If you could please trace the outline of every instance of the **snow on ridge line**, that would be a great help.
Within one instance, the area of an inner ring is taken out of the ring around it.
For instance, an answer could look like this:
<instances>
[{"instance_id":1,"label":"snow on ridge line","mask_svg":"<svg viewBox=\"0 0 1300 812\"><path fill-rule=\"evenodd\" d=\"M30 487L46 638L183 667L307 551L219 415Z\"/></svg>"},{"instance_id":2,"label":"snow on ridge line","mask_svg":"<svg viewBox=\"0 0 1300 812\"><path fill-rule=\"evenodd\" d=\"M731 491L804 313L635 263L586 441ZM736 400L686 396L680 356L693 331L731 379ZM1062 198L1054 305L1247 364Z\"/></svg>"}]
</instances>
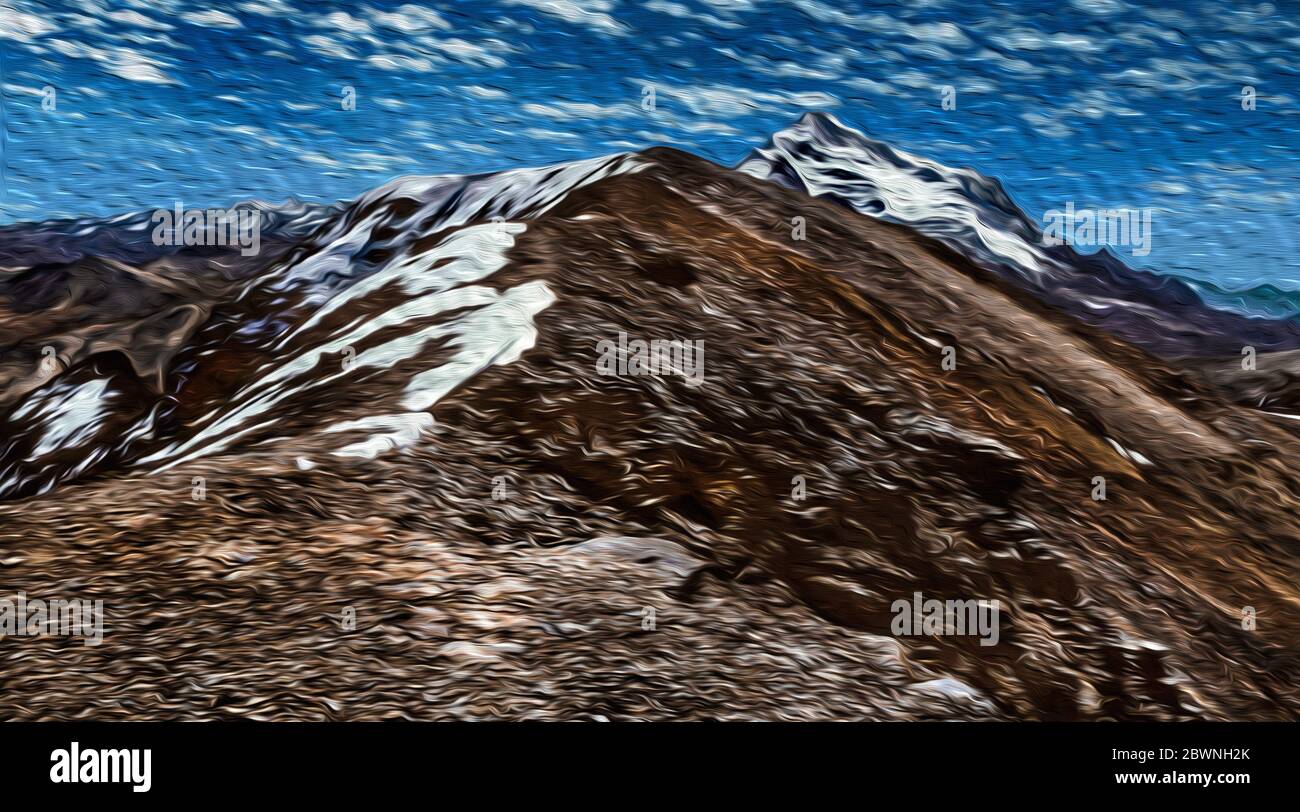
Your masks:
<instances>
[{"instance_id":1,"label":"snow on ridge line","mask_svg":"<svg viewBox=\"0 0 1300 812\"><path fill-rule=\"evenodd\" d=\"M514 220L535 217L553 208L570 192L610 176L635 173L646 169L649 165L630 152L541 167L517 169L475 175L405 176L369 191L348 205L330 229L312 242L319 248L306 258L286 264L251 282L249 287L265 284L276 290L308 284L346 271L372 242L374 232L381 227L396 232L406 243L446 229L460 227L476 220ZM401 201L415 201L416 208L399 216L393 211Z\"/></svg>"},{"instance_id":2,"label":"snow on ridge line","mask_svg":"<svg viewBox=\"0 0 1300 812\"><path fill-rule=\"evenodd\" d=\"M408 295L445 290L458 284L486 278L502 268L505 263L504 249L513 245L516 236L525 231L523 223L503 222L477 225L458 229L429 251L413 256L404 253L393 256L380 270L357 281L332 295L318 294L309 300L324 299L304 324L288 332L277 342L275 349L281 349L296 336L315 327L324 318L349 302L395 283ZM440 263L444 263L433 273L428 272Z\"/></svg>"},{"instance_id":3,"label":"snow on ridge line","mask_svg":"<svg viewBox=\"0 0 1300 812\"><path fill-rule=\"evenodd\" d=\"M456 205L438 221L437 228L455 227L480 217L517 217L523 214L535 215L543 213L558 202L568 192L609 176L640 171L648 166L631 153L615 154L538 167L513 169L483 174L460 176L407 176L378 187L357 200L355 205L361 207L387 200L404 198L426 202L421 211L406 219L412 221L435 206L445 205L453 195L457 196Z\"/></svg>"}]
</instances>

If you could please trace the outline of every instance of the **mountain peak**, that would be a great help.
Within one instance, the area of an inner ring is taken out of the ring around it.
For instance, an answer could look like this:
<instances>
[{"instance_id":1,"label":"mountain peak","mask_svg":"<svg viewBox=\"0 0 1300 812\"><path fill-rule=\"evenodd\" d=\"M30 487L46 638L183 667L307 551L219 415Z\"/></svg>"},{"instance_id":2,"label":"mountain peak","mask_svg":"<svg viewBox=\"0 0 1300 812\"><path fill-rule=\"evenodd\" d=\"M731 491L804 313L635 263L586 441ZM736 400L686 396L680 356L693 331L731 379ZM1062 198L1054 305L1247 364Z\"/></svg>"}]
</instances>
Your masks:
<instances>
[{"instance_id":1,"label":"mountain peak","mask_svg":"<svg viewBox=\"0 0 1300 812\"><path fill-rule=\"evenodd\" d=\"M873 138L841 121L831 113L822 111L811 111L802 115L794 124L773 134L772 139L783 138L796 138L806 141L829 146L849 146L881 154L893 163L902 160L917 160L912 156L902 153L883 141Z\"/></svg>"},{"instance_id":2,"label":"mountain peak","mask_svg":"<svg viewBox=\"0 0 1300 812\"><path fill-rule=\"evenodd\" d=\"M814 126L824 128L828 130L836 130L860 134L840 122L833 114L823 111L810 111L803 114L797 121L795 126Z\"/></svg>"},{"instance_id":3,"label":"mountain peak","mask_svg":"<svg viewBox=\"0 0 1300 812\"><path fill-rule=\"evenodd\" d=\"M825 112L809 112L789 127L772 134L765 146L753 151L736 169L755 177L835 202L862 214L907 226L948 246L979 266L1032 291L1044 301L1158 353L1170 356L1225 353L1244 344L1285 350L1296 345L1294 331L1284 323L1251 319L1207 305L1206 294L1179 279L1129 267L1105 248L1086 256L1071 246L1046 246L1042 227L1019 208L998 181L969 168L953 168L868 137ZM1219 301L1231 298L1219 291ZM1268 299L1266 291L1254 297Z\"/></svg>"},{"instance_id":4,"label":"mountain peak","mask_svg":"<svg viewBox=\"0 0 1300 812\"><path fill-rule=\"evenodd\" d=\"M1008 266L1027 279L1043 273L1051 262L1040 247L1041 232L995 180L970 169L950 167L909 153L869 137L824 112L807 112L794 125L772 134L766 146L755 150L737 167L742 172L817 196L835 200L861 213L913 227L950 245L985 266Z\"/></svg>"}]
</instances>

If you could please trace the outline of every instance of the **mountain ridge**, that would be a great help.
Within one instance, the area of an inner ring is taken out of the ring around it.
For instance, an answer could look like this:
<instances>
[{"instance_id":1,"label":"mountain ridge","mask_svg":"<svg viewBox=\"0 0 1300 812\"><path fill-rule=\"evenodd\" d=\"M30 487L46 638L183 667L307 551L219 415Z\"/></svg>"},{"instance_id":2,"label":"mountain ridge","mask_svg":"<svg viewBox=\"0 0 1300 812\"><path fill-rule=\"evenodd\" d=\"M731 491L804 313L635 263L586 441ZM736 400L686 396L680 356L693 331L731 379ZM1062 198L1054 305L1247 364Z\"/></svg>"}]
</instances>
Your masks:
<instances>
[{"instance_id":1,"label":"mountain ridge","mask_svg":"<svg viewBox=\"0 0 1300 812\"><path fill-rule=\"evenodd\" d=\"M1287 719L1299 709L1293 531L1298 438L1289 422L1220 398L1172 363L1074 318L927 235L662 147L635 155L638 171L607 173L505 216L489 194L456 224L456 191L367 201L275 256L234 259L224 272L176 268L167 257L120 274L141 307L114 335L153 313L200 306L201 323L161 334L162 391L148 390L117 351L92 352L0 410L8 447L0 477L21 482L0 504L0 587L40 595L92 589L108 606L110 633L94 648L35 638L4 657L4 714L17 718L388 719ZM71 267L27 276L18 308L11 287L0 288L0 324L85 332L115 308L92 289L46 287L37 278ZM618 336L705 342L707 364L698 387L673 374L606 376L597 371L598 342ZM1000 602L999 641L893 632L891 605L914 596ZM56 669L64 690L35 690ZM1241 623L1244 606L1258 611L1259 629ZM164 284L197 272L190 288ZM337 621L351 607L356 629Z\"/></svg>"},{"instance_id":2,"label":"mountain ridge","mask_svg":"<svg viewBox=\"0 0 1300 812\"><path fill-rule=\"evenodd\" d=\"M807 113L793 125L772 135L766 146L754 150L736 166L740 171L816 196L831 199L862 214L906 224L945 243L978 264L1034 292L1040 298L1087 322L1168 357L1228 355L1249 344L1262 352L1300 349L1300 314L1270 295L1267 285L1233 292L1203 281L1191 281L1130 267L1104 247L1085 255L1070 245L1044 245L1043 232L1015 203L999 181L966 167L956 169L910 154L849 128L829 113ZM1247 316L1221 306L1235 301L1259 301L1283 308L1276 319Z\"/></svg>"}]
</instances>

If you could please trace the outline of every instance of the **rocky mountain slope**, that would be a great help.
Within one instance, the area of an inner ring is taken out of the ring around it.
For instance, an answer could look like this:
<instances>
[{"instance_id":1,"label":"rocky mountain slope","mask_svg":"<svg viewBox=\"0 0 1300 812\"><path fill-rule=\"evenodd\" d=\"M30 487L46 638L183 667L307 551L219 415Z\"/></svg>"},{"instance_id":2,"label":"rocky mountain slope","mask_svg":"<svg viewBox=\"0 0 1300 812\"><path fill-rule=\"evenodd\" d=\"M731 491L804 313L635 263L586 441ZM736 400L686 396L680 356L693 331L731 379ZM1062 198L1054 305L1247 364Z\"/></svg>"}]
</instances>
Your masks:
<instances>
[{"instance_id":1,"label":"rocky mountain slope","mask_svg":"<svg viewBox=\"0 0 1300 812\"><path fill-rule=\"evenodd\" d=\"M401 180L336 211L276 251L253 258L81 259L8 270L0 283L1 433L0 593L104 599L108 625L101 646L57 637L0 640L0 715L7 718L510 719L1295 719L1300 616L1294 531L1299 497L1295 419L1227 399L1208 380L1074 314L940 238L669 149L476 179ZM970 635L896 635L891 606L919 592L931 599L999 601L997 645ZM704 342L702 383L666 368L656 375L602 375L598 346L618 339ZM51 344L58 363L39 368Z\"/></svg>"}]
</instances>

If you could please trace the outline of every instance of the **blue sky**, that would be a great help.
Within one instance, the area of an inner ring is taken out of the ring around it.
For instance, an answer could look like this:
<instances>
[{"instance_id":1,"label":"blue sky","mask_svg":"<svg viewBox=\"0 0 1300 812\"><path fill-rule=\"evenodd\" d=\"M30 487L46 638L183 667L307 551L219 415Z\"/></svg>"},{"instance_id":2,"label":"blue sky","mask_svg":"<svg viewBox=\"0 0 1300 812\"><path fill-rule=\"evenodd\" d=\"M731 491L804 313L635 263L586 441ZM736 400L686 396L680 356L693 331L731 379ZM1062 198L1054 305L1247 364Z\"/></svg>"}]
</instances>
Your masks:
<instances>
[{"instance_id":1,"label":"blue sky","mask_svg":"<svg viewBox=\"0 0 1300 812\"><path fill-rule=\"evenodd\" d=\"M1266 281L1300 290L1296 232L1300 226L1300 14L1279 4L1076 2L833 4L827 0L490 0L469 3L323 2L264 0L218 4L157 0L145 2L7 2L0 10L0 52L4 57L5 177L0 222L109 214L154 207L225 205L241 199L331 201L348 198L399 175L461 173L541 164L666 143L729 165L806 110L828 110L851 126L909 151L998 177L1032 218L1073 200L1077 207L1155 207L1152 253L1136 261L1160 270L1242 287ZM1242 110L1241 92L1249 84L1258 92L1257 110ZM940 87L957 89L957 110L941 109ZM642 87L655 86L656 110L642 110ZM344 87L356 89L356 110L342 109Z\"/></svg>"}]
</instances>

